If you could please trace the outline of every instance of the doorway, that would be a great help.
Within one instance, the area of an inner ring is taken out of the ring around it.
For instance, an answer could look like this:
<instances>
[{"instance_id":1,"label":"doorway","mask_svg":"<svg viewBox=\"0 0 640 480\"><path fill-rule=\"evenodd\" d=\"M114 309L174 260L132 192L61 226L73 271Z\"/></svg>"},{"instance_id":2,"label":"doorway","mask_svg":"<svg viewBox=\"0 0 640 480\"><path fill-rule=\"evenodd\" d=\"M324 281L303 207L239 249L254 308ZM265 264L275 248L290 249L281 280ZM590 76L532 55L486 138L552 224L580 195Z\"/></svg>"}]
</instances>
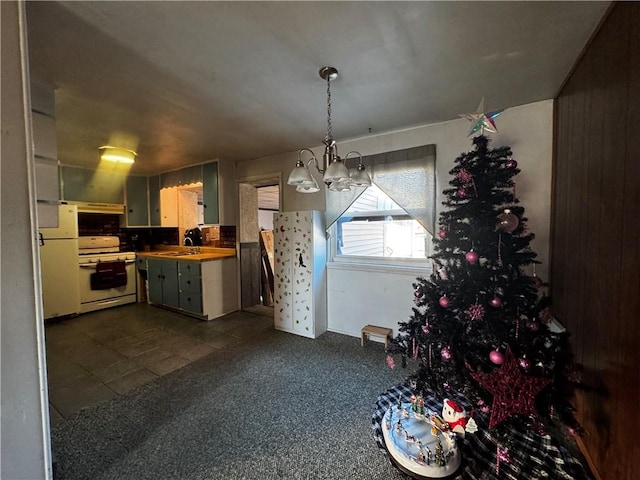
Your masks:
<instances>
[{"instance_id":1,"label":"doorway","mask_svg":"<svg viewBox=\"0 0 640 480\"><path fill-rule=\"evenodd\" d=\"M270 176L263 178L247 180L239 182L239 208L240 214L239 229L241 310L273 316L273 216L280 211L281 198L280 177Z\"/></svg>"}]
</instances>

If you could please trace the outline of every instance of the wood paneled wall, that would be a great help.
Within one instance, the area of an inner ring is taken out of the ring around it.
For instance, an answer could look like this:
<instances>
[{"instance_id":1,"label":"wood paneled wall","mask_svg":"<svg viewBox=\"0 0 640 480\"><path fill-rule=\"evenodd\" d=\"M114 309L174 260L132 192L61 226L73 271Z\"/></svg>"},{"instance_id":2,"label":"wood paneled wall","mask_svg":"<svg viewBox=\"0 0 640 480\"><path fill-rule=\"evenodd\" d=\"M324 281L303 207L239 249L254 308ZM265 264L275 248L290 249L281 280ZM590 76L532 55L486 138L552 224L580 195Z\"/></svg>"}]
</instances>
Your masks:
<instances>
[{"instance_id":1,"label":"wood paneled wall","mask_svg":"<svg viewBox=\"0 0 640 480\"><path fill-rule=\"evenodd\" d=\"M593 390L579 391L576 401L578 416L588 433L582 440L600 478L620 480L640 478L640 419L640 197L640 2L623 2L615 4L559 95L556 104L556 141L554 173L554 202L552 214L551 294L554 300L554 311L571 333L576 361L584 366L584 380Z\"/></svg>"}]
</instances>

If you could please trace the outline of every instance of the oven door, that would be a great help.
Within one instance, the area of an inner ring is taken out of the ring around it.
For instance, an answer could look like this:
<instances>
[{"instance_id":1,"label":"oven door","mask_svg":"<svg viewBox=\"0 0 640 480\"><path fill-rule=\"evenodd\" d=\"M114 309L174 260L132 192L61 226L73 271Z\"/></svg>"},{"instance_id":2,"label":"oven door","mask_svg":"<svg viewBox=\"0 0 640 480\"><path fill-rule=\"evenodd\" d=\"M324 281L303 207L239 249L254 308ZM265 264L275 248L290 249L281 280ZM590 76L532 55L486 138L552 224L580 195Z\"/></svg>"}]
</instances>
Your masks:
<instances>
[{"instance_id":1,"label":"oven door","mask_svg":"<svg viewBox=\"0 0 640 480\"><path fill-rule=\"evenodd\" d=\"M98 262L93 259L90 261L81 261L79 264L79 277L81 312L83 313L125 304L136 302L136 281L135 258L124 260L124 270L126 273L126 283L118 282L122 284L118 286L109 286L109 282L95 282L95 276L98 272ZM102 263L113 261L112 259L100 259ZM92 283L92 275L94 275L94 280Z\"/></svg>"}]
</instances>

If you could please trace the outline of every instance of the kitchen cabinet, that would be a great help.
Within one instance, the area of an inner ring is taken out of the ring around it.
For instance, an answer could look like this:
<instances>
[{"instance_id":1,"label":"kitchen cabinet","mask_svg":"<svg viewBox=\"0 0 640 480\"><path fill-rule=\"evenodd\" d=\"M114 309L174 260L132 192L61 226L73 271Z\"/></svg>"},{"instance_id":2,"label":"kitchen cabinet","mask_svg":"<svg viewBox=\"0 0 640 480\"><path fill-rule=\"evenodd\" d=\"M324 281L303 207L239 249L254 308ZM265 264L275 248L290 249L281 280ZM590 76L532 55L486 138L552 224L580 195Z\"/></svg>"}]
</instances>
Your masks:
<instances>
[{"instance_id":1,"label":"kitchen cabinet","mask_svg":"<svg viewBox=\"0 0 640 480\"><path fill-rule=\"evenodd\" d=\"M185 230L197 227L199 222L197 217L198 207L198 195L194 192L173 187L175 188L164 188L160 190L161 198L161 227L179 227L179 239L183 238Z\"/></svg>"},{"instance_id":2,"label":"kitchen cabinet","mask_svg":"<svg viewBox=\"0 0 640 480\"><path fill-rule=\"evenodd\" d=\"M178 192L177 188L164 188L160 190L161 208L160 207L161 218L161 227L178 227Z\"/></svg>"},{"instance_id":3,"label":"kitchen cabinet","mask_svg":"<svg viewBox=\"0 0 640 480\"><path fill-rule=\"evenodd\" d=\"M218 185L218 162L212 162L202 165L203 198L204 224L208 225L215 224L219 224L219 208Z\"/></svg>"},{"instance_id":4,"label":"kitchen cabinet","mask_svg":"<svg viewBox=\"0 0 640 480\"><path fill-rule=\"evenodd\" d=\"M161 206L160 191L160 175L148 177L148 188L149 210L149 222L150 226L161 226L161 214L160 210Z\"/></svg>"},{"instance_id":5,"label":"kitchen cabinet","mask_svg":"<svg viewBox=\"0 0 640 480\"><path fill-rule=\"evenodd\" d=\"M57 153L57 138L55 126L55 98L54 89L33 81L30 88L31 98L33 144L38 222L39 228L56 228L58 224L58 207L60 196L60 188Z\"/></svg>"},{"instance_id":6,"label":"kitchen cabinet","mask_svg":"<svg viewBox=\"0 0 640 480\"><path fill-rule=\"evenodd\" d=\"M236 257L226 257L205 261L180 260L169 258L156 258L161 255L140 253L137 258L139 269L147 269L148 299L149 303L159 306L168 307L176 311L196 317L202 320L210 320L238 310L237 263Z\"/></svg>"},{"instance_id":7,"label":"kitchen cabinet","mask_svg":"<svg viewBox=\"0 0 640 480\"><path fill-rule=\"evenodd\" d=\"M202 169L200 165L193 166L187 167L161 174L160 183L161 188L167 188L183 186L202 182Z\"/></svg>"},{"instance_id":8,"label":"kitchen cabinet","mask_svg":"<svg viewBox=\"0 0 640 480\"><path fill-rule=\"evenodd\" d=\"M201 264L194 262L178 262L179 301L179 305L181 309L198 314L203 314L202 300Z\"/></svg>"},{"instance_id":9,"label":"kitchen cabinet","mask_svg":"<svg viewBox=\"0 0 640 480\"><path fill-rule=\"evenodd\" d=\"M282 212L274 216L274 323L276 329L315 339L327 330L326 297L326 237L322 212L316 211Z\"/></svg>"},{"instance_id":10,"label":"kitchen cabinet","mask_svg":"<svg viewBox=\"0 0 640 480\"><path fill-rule=\"evenodd\" d=\"M126 222L128 227L146 226L150 226L149 215L148 186L148 181L147 177L137 176L128 176L126 182Z\"/></svg>"},{"instance_id":11,"label":"kitchen cabinet","mask_svg":"<svg viewBox=\"0 0 640 480\"><path fill-rule=\"evenodd\" d=\"M64 200L97 203L124 204L124 187L126 178L126 174L117 170L118 164L113 163L113 165L101 165L97 170L68 166L61 166L60 171L63 187L62 194Z\"/></svg>"},{"instance_id":12,"label":"kitchen cabinet","mask_svg":"<svg viewBox=\"0 0 640 480\"><path fill-rule=\"evenodd\" d=\"M149 258L147 262L147 269L148 293L149 303L168 306L176 308L180 307L179 296L178 267L178 262L174 260L166 259Z\"/></svg>"}]
</instances>

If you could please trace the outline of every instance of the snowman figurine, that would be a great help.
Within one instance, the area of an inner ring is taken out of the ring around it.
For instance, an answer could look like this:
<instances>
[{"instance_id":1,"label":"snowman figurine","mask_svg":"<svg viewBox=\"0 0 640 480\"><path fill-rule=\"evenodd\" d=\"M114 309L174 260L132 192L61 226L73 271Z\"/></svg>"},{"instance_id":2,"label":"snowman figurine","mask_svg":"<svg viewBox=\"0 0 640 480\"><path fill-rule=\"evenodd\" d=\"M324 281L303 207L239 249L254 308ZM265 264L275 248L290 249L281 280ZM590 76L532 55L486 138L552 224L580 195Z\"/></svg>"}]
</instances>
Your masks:
<instances>
[{"instance_id":1,"label":"snowman figurine","mask_svg":"<svg viewBox=\"0 0 640 480\"><path fill-rule=\"evenodd\" d=\"M466 412L463 407L453 400L445 399L443 404L442 417L452 431L460 435L464 436L465 432L465 428L467 425L467 421Z\"/></svg>"}]
</instances>

